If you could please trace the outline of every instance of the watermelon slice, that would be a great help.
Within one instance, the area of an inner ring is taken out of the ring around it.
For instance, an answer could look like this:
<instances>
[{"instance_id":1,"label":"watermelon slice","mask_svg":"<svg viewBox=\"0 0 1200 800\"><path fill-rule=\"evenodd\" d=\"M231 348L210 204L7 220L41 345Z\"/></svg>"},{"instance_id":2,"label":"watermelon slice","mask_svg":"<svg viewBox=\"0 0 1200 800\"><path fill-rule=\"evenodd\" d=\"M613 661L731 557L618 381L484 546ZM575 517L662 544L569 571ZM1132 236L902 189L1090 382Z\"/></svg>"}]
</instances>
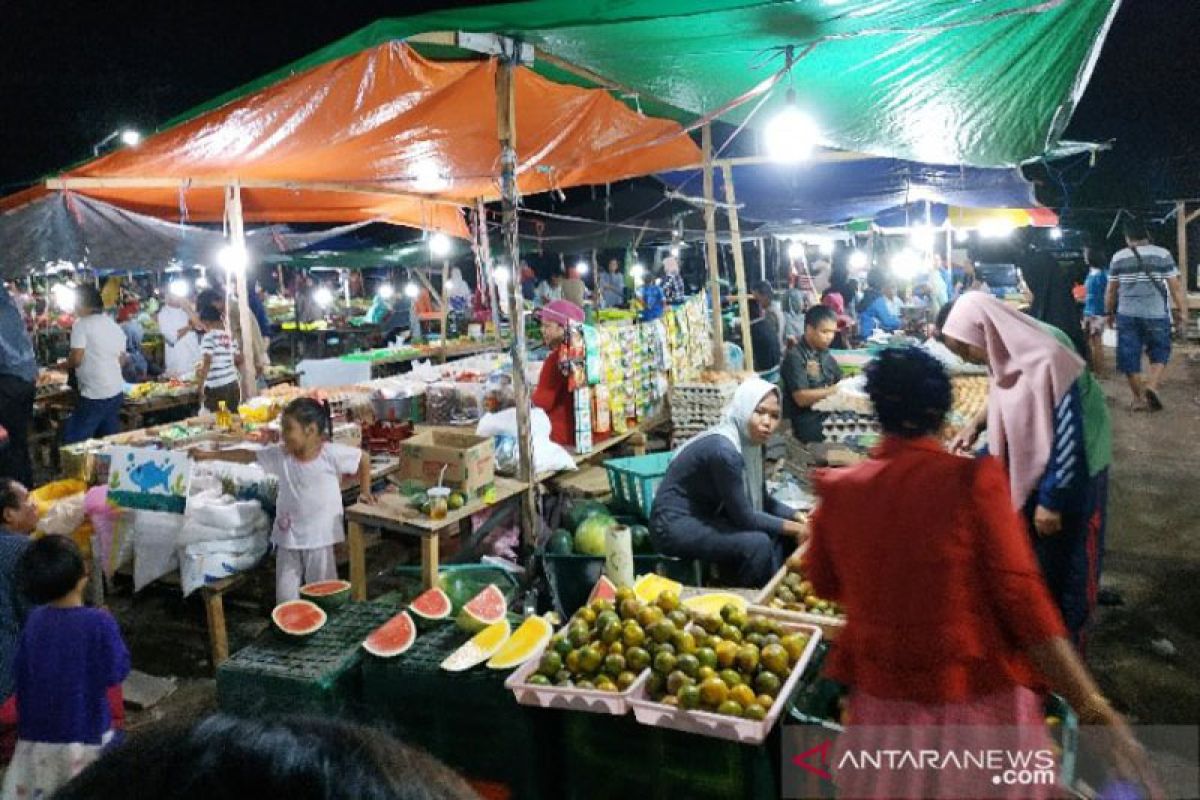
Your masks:
<instances>
[{"instance_id":1,"label":"watermelon slice","mask_svg":"<svg viewBox=\"0 0 1200 800\"><path fill-rule=\"evenodd\" d=\"M341 580L331 580L307 584L301 587L299 591L301 598L313 602L327 612L333 611L346 603L350 599L351 586L350 582Z\"/></svg>"},{"instance_id":2,"label":"watermelon slice","mask_svg":"<svg viewBox=\"0 0 1200 800\"><path fill-rule=\"evenodd\" d=\"M381 658L391 658L401 655L409 649L417 637L417 629L412 619L407 611L402 611L371 633L363 643L363 647L368 653Z\"/></svg>"},{"instance_id":3,"label":"watermelon slice","mask_svg":"<svg viewBox=\"0 0 1200 800\"><path fill-rule=\"evenodd\" d=\"M314 603L306 600L292 600L278 605L273 609L271 617L276 630L290 638L302 639L312 635L323 627L328 618L326 612Z\"/></svg>"},{"instance_id":4,"label":"watermelon slice","mask_svg":"<svg viewBox=\"0 0 1200 800\"><path fill-rule=\"evenodd\" d=\"M593 588L587 600L587 606L597 600L606 600L610 602L615 601L617 590L616 585L606 576L602 575Z\"/></svg>"},{"instance_id":5,"label":"watermelon slice","mask_svg":"<svg viewBox=\"0 0 1200 800\"><path fill-rule=\"evenodd\" d=\"M504 619L507 612L507 602L503 594L495 584L489 584L462 607L457 618L457 623L460 628L468 632L477 632Z\"/></svg>"},{"instance_id":6,"label":"watermelon slice","mask_svg":"<svg viewBox=\"0 0 1200 800\"><path fill-rule=\"evenodd\" d=\"M452 603L448 595L440 588L435 587L424 592L413 601L408 608L412 616L419 626L424 627L430 624L440 622L449 618L453 609Z\"/></svg>"}]
</instances>

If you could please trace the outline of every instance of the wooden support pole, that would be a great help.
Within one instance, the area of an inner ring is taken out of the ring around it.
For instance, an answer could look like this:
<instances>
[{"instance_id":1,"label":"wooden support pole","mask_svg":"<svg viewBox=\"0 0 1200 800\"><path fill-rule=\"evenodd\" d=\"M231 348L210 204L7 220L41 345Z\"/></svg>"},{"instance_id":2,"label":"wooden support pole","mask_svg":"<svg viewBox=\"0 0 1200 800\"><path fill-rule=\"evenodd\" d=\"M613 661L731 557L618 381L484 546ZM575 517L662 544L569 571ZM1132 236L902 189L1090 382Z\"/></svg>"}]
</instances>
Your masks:
<instances>
[{"instance_id":1,"label":"wooden support pole","mask_svg":"<svg viewBox=\"0 0 1200 800\"><path fill-rule=\"evenodd\" d=\"M751 334L749 311L744 259L740 234L740 223L736 203L735 190L731 165L725 164L722 168L725 195L736 281L742 334L745 366L747 370L753 370L754 356Z\"/></svg>"},{"instance_id":2,"label":"wooden support pole","mask_svg":"<svg viewBox=\"0 0 1200 800\"><path fill-rule=\"evenodd\" d=\"M450 295L448 288L450 280L450 276L449 259L443 260L441 276L441 303L439 324L440 326L440 340L443 351L447 345L447 331Z\"/></svg>"},{"instance_id":3,"label":"wooden support pole","mask_svg":"<svg viewBox=\"0 0 1200 800\"><path fill-rule=\"evenodd\" d=\"M531 551L536 544L538 528L532 451L530 394L525 377L526 348L525 315L521 285L518 215L517 158L515 88L515 62L519 53L519 43L508 39L511 50L498 60L496 79L497 114L501 175L502 231L511 269L511 277L506 286L510 308L510 320L513 332L512 345L513 384L517 418L519 467L518 478L527 487L520 498L522 540L526 550Z\"/></svg>"},{"instance_id":4,"label":"wooden support pole","mask_svg":"<svg viewBox=\"0 0 1200 800\"><path fill-rule=\"evenodd\" d=\"M707 124L702 127L703 182L706 252L709 271L709 286L712 311L713 362L716 369L725 369L725 354L719 280L720 276L715 224L712 147L711 127Z\"/></svg>"},{"instance_id":5,"label":"wooden support pole","mask_svg":"<svg viewBox=\"0 0 1200 800\"><path fill-rule=\"evenodd\" d=\"M249 307L246 271L249 267L249 263L243 263L239 269L234 270L238 304L237 310L241 334L239 344L242 357L242 394L243 402L257 395L256 372L253 344L252 327L255 324ZM226 213L228 220L231 245L236 252L248 254L246 247L240 189L240 184L236 181L226 187ZM236 408L229 411L236 413Z\"/></svg>"},{"instance_id":6,"label":"wooden support pole","mask_svg":"<svg viewBox=\"0 0 1200 800\"><path fill-rule=\"evenodd\" d=\"M1176 201L1177 241L1177 249L1178 265L1184 277L1185 287L1189 280L1187 226L1189 221L1187 215L1187 205L1185 201Z\"/></svg>"},{"instance_id":7,"label":"wooden support pole","mask_svg":"<svg viewBox=\"0 0 1200 800\"><path fill-rule=\"evenodd\" d=\"M490 246L490 239L487 227L486 209L482 198L477 198L476 203L478 247L483 266L483 275L484 285L491 309L491 315L496 337L501 339L501 318L499 293L494 276L494 269Z\"/></svg>"}]
</instances>

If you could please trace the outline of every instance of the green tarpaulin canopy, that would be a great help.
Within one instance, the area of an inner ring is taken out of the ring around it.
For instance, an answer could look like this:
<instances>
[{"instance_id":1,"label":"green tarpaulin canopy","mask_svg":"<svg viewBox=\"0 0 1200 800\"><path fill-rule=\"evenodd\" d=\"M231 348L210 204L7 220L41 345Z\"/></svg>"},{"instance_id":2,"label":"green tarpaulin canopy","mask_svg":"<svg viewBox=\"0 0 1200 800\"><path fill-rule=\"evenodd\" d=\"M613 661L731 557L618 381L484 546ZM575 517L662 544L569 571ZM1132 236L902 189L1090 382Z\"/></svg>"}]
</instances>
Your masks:
<instances>
[{"instance_id":1,"label":"green tarpaulin canopy","mask_svg":"<svg viewBox=\"0 0 1200 800\"><path fill-rule=\"evenodd\" d=\"M495 32L518 37L540 50L533 69L558 82L601 85L582 76L588 71L618 84L618 97L649 114L691 122L736 100L784 66L784 48L791 46L798 61L753 117L752 127L762 125L783 102L787 86L794 88L798 104L815 118L828 145L918 161L989 166L1011 165L1042 155L1059 140L1082 93L1119 0L783 0L750 2L746 0L535 0L379 21L302 59L190 111L170 123L178 123L277 82L281 78L379 44L433 32ZM463 58L471 55L455 46L414 43L426 56ZM734 123L743 121L758 103L750 100L720 115ZM561 61L585 70L567 70Z\"/></svg>"}]
</instances>

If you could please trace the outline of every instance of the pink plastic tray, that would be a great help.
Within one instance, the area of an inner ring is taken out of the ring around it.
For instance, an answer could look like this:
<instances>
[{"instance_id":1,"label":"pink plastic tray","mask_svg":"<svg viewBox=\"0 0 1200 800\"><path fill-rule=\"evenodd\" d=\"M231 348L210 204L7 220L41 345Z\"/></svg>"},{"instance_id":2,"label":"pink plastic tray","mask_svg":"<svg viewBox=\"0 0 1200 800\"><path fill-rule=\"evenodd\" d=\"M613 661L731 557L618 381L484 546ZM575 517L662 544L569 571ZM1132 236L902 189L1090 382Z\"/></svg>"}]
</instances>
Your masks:
<instances>
[{"instance_id":1,"label":"pink plastic tray","mask_svg":"<svg viewBox=\"0 0 1200 800\"><path fill-rule=\"evenodd\" d=\"M752 600L748 610L754 613L784 622L792 622L819 626L826 639L835 640L844 628L847 618L843 615L830 616L771 607L769 603L778 585L784 578L788 571L785 565L775 575L759 594Z\"/></svg>"},{"instance_id":2,"label":"pink plastic tray","mask_svg":"<svg viewBox=\"0 0 1200 800\"><path fill-rule=\"evenodd\" d=\"M650 700L646 693L644 676L630 688L633 695L628 701L638 723L714 737L747 744L761 744L771 731L809 662L822 635L819 627L807 624L781 622L782 627L789 632L803 631L811 635L808 645L782 687L774 703L762 721L742 719L705 711L691 711L675 708Z\"/></svg>"},{"instance_id":3,"label":"pink plastic tray","mask_svg":"<svg viewBox=\"0 0 1200 800\"><path fill-rule=\"evenodd\" d=\"M543 650L516 670L505 682L505 687L511 690L519 704L537 707L574 710L600 714L623 715L629 711L629 698L639 692L648 678L650 670L644 670L626 692L614 693L571 687L541 686L528 684L528 679L538 667Z\"/></svg>"}]
</instances>

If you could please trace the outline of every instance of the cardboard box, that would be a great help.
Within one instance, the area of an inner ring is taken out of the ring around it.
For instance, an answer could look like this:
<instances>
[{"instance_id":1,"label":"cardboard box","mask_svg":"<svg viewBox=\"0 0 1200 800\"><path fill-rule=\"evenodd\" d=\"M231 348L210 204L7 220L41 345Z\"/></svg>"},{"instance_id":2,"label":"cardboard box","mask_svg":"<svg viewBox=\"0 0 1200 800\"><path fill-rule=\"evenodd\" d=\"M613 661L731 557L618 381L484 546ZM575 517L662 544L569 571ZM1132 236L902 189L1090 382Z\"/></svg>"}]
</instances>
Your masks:
<instances>
[{"instance_id":1,"label":"cardboard box","mask_svg":"<svg viewBox=\"0 0 1200 800\"><path fill-rule=\"evenodd\" d=\"M446 467L444 485L473 497L494 482L494 444L492 438L463 433L437 430L423 432L404 441L400 453L400 474L402 478L419 481L428 486L436 485L442 468Z\"/></svg>"}]
</instances>

